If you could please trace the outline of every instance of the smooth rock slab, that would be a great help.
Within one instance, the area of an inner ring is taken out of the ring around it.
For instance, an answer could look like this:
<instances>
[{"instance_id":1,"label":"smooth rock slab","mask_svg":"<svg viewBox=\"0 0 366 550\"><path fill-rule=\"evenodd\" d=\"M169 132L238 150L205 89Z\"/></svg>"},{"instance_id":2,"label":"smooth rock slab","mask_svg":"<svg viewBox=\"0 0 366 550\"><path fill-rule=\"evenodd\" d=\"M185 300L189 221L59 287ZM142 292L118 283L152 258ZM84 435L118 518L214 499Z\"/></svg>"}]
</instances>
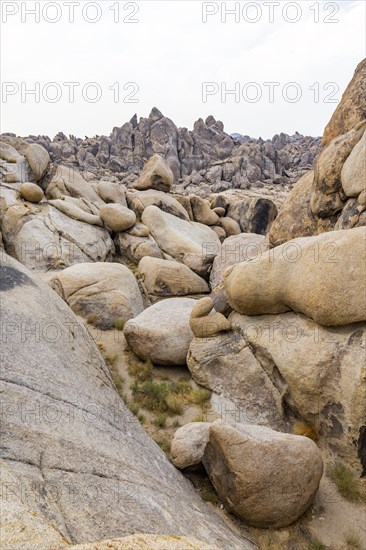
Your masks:
<instances>
[{"instance_id":1,"label":"smooth rock slab","mask_svg":"<svg viewBox=\"0 0 366 550\"><path fill-rule=\"evenodd\" d=\"M341 173L342 186L345 193L348 197L357 197L360 193L366 189L366 130L361 139L355 146L343 166Z\"/></svg>"},{"instance_id":2,"label":"smooth rock slab","mask_svg":"<svg viewBox=\"0 0 366 550\"><path fill-rule=\"evenodd\" d=\"M210 426L210 435L203 459L204 466L217 492L225 507L250 525L262 528L279 528L289 525L298 519L310 506L318 489L323 470L323 463L321 454L315 443L308 438L281 433L262 426L237 424L215 423Z\"/></svg>"},{"instance_id":3,"label":"smooth rock slab","mask_svg":"<svg viewBox=\"0 0 366 550\"><path fill-rule=\"evenodd\" d=\"M22 265L4 254L0 270L2 327L7 332L2 339L1 392L3 411L1 426L1 456L10 475L5 481L16 479L16 485L10 485L20 501L26 495L25 503L29 512L24 522L18 521L19 530L25 528L29 537L22 547L28 550L31 539L33 550L52 550L61 536L68 545L119 538L137 533L166 534L173 536L194 536L209 545L236 550L250 550L255 546L234 532L203 502L192 486L168 460L157 444L149 437L118 395L105 362L93 339L65 302ZM9 548L20 548L14 536L14 523L1 521L1 541L10 540ZM21 513L24 503L13 508ZM0 512L3 520L3 506ZM33 527L37 535L33 537Z\"/></svg>"},{"instance_id":4,"label":"smooth rock slab","mask_svg":"<svg viewBox=\"0 0 366 550\"><path fill-rule=\"evenodd\" d=\"M138 284L132 272L126 267L120 264L96 262L92 263L75 265L66 269L54 276L49 285L66 301L74 312L89 320L91 324L104 330L113 329L116 321L121 320L125 321L136 316L143 311L143 303Z\"/></svg>"},{"instance_id":5,"label":"smooth rock slab","mask_svg":"<svg viewBox=\"0 0 366 550\"><path fill-rule=\"evenodd\" d=\"M126 323L124 330L124 334L129 345L136 355L145 360L151 360L153 363L163 365L182 365L186 363L186 357L193 335L189 325L189 319L192 309L196 303L196 300L189 298L170 298L159 302L148 308L134 319Z\"/></svg>"}]
</instances>

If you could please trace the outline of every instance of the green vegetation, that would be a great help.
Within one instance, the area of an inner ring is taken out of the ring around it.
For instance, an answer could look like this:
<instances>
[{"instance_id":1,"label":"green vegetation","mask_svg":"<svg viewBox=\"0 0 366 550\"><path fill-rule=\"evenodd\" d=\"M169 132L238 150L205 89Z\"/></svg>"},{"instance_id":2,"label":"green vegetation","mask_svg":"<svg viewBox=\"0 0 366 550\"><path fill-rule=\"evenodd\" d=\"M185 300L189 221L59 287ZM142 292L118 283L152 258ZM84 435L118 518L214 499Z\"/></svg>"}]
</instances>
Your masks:
<instances>
[{"instance_id":1,"label":"green vegetation","mask_svg":"<svg viewBox=\"0 0 366 550\"><path fill-rule=\"evenodd\" d=\"M308 547L309 550L327 550L327 548L321 541L316 538L314 538L311 542Z\"/></svg>"},{"instance_id":2,"label":"green vegetation","mask_svg":"<svg viewBox=\"0 0 366 550\"><path fill-rule=\"evenodd\" d=\"M207 422L207 416L203 414L201 414L197 416L191 421L194 422Z\"/></svg>"},{"instance_id":3,"label":"green vegetation","mask_svg":"<svg viewBox=\"0 0 366 550\"><path fill-rule=\"evenodd\" d=\"M336 485L338 492L346 499L352 502L366 501L366 496L364 487L362 487L362 482L358 480L351 470L346 467L343 463L337 461L329 470L329 476Z\"/></svg>"},{"instance_id":4,"label":"green vegetation","mask_svg":"<svg viewBox=\"0 0 366 550\"><path fill-rule=\"evenodd\" d=\"M137 360L134 361L130 360L128 366L128 373L137 380L143 382L152 379L153 364L149 361L143 363Z\"/></svg>"},{"instance_id":5,"label":"green vegetation","mask_svg":"<svg viewBox=\"0 0 366 550\"><path fill-rule=\"evenodd\" d=\"M105 359L109 366L114 367L116 366L118 359L118 355L114 354L116 355L107 355L106 354Z\"/></svg>"},{"instance_id":6,"label":"green vegetation","mask_svg":"<svg viewBox=\"0 0 366 550\"><path fill-rule=\"evenodd\" d=\"M140 406L136 403L132 402L133 403L128 403L128 406L131 412L136 416L138 414Z\"/></svg>"},{"instance_id":7,"label":"green vegetation","mask_svg":"<svg viewBox=\"0 0 366 550\"><path fill-rule=\"evenodd\" d=\"M119 331L123 331L125 326L125 321L122 319L116 319L114 323L114 328Z\"/></svg>"},{"instance_id":8,"label":"green vegetation","mask_svg":"<svg viewBox=\"0 0 366 550\"><path fill-rule=\"evenodd\" d=\"M153 421L154 425L162 428L163 427L166 425L167 416L163 414L159 414L158 417L157 415Z\"/></svg>"},{"instance_id":9,"label":"green vegetation","mask_svg":"<svg viewBox=\"0 0 366 550\"><path fill-rule=\"evenodd\" d=\"M350 531L346 533L345 538L346 543L349 550L354 549L361 549L362 543L360 537L355 533L351 531Z\"/></svg>"},{"instance_id":10,"label":"green vegetation","mask_svg":"<svg viewBox=\"0 0 366 550\"><path fill-rule=\"evenodd\" d=\"M200 389L196 389L192 390L189 396L189 400L191 403L198 404L204 404L211 399L211 393L209 390L202 388L198 388Z\"/></svg>"},{"instance_id":11,"label":"green vegetation","mask_svg":"<svg viewBox=\"0 0 366 550\"><path fill-rule=\"evenodd\" d=\"M211 502L216 502L218 501L218 497L215 491L211 490L212 491L204 491L201 493L201 497L204 501Z\"/></svg>"},{"instance_id":12,"label":"green vegetation","mask_svg":"<svg viewBox=\"0 0 366 550\"><path fill-rule=\"evenodd\" d=\"M171 385L164 382L155 382L148 379L141 383L136 381L131 387L134 399L140 406L148 410L162 413L177 414L179 415L183 413L183 403L182 398L178 395L171 392Z\"/></svg>"}]
</instances>

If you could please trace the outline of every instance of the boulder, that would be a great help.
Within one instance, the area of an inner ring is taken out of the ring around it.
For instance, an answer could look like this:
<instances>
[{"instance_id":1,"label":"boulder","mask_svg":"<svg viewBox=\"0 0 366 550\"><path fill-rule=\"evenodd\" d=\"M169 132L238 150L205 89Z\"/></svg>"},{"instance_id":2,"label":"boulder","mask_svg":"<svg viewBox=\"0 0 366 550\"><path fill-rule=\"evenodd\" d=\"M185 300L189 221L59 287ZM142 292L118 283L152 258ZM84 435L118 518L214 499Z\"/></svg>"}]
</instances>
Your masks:
<instances>
[{"instance_id":1,"label":"boulder","mask_svg":"<svg viewBox=\"0 0 366 550\"><path fill-rule=\"evenodd\" d=\"M106 204L100 208L99 214L101 218L110 229L115 232L121 232L131 228L135 224L136 220L136 216L134 212L121 204Z\"/></svg>"},{"instance_id":2,"label":"boulder","mask_svg":"<svg viewBox=\"0 0 366 550\"><path fill-rule=\"evenodd\" d=\"M295 239L263 254L258 262L243 262L227 269L224 279L224 283L230 305L237 312L248 315L256 315L270 313L281 313L291 310L303 313L321 325L328 326L336 326L366 320L366 295L362 290L366 276L366 227L360 227L352 229L329 232L318 236Z\"/></svg>"},{"instance_id":3,"label":"boulder","mask_svg":"<svg viewBox=\"0 0 366 550\"><path fill-rule=\"evenodd\" d=\"M212 311L214 307L214 303L211 297L206 297L199 300L194 307L191 313L189 321L192 332L198 338L208 338L227 331L231 330L231 324L222 314Z\"/></svg>"},{"instance_id":4,"label":"boulder","mask_svg":"<svg viewBox=\"0 0 366 550\"><path fill-rule=\"evenodd\" d=\"M241 334L236 332L227 332L213 337L205 338L196 337L192 340L187 357L187 365L195 382L214 392L220 397L221 415L224 420L229 421L233 416L236 422L244 422L259 423L276 427L282 427L283 416L282 403L282 388L274 385L269 374L264 370Z\"/></svg>"},{"instance_id":5,"label":"boulder","mask_svg":"<svg viewBox=\"0 0 366 550\"><path fill-rule=\"evenodd\" d=\"M357 447L362 445L361 433L364 422L364 397L366 392L365 365L364 359L366 354L366 323L360 323L337 327L322 327L301 314L287 313L276 315L244 316L234 312L230 317L234 329L240 332L245 340L250 346L261 367L281 394L284 408L288 416L294 419L299 418L314 429L323 447L356 470L362 471L357 453ZM261 390L261 385L257 384L257 390L253 387L254 392Z\"/></svg>"},{"instance_id":6,"label":"boulder","mask_svg":"<svg viewBox=\"0 0 366 550\"><path fill-rule=\"evenodd\" d=\"M22 158L22 155L11 145L1 140L0 145L0 159L1 159L8 163L15 163Z\"/></svg>"},{"instance_id":7,"label":"boulder","mask_svg":"<svg viewBox=\"0 0 366 550\"><path fill-rule=\"evenodd\" d=\"M174 175L171 169L163 157L160 155L154 154L145 165L139 177L137 182L133 185L135 189L142 190L151 189L155 189L160 191L169 192L174 182Z\"/></svg>"},{"instance_id":8,"label":"boulder","mask_svg":"<svg viewBox=\"0 0 366 550\"><path fill-rule=\"evenodd\" d=\"M181 296L193 294L200 294L209 292L209 288L207 282L196 274L188 267L175 261L166 260L145 256L139 263L138 269L142 276L143 283L148 293L155 296Z\"/></svg>"},{"instance_id":9,"label":"boulder","mask_svg":"<svg viewBox=\"0 0 366 550\"><path fill-rule=\"evenodd\" d=\"M235 235L237 235L241 233L240 225L234 219L227 216L225 216L220 218L220 226L224 229L227 236L228 237Z\"/></svg>"},{"instance_id":10,"label":"boulder","mask_svg":"<svg viewBox=\"0 0 366 550\"><path fill-rule=\"evenodd\" d=\"M123 185L115 182L105 181L100 181L97 185L97 190L102 200L107 203L115 203L120 204L127 207L126 194L126 187Z\"/></svg>"},{"instance_id":11,"label":"boulder","mask_svg":"<svg viewBox=\"0 0 366 550\"><path fill-rule=\"evenodd\" d=\"M214 260L210 276L210 285L212 289L223 282L224 273L227 268L238 263L251 260L256 261L260 259L265 248L264 244L265 240L264 236L252 233L246 233L228 237L221 245L218 253Z\"/></svg>"},{"instance_id":12,"label":"boulder","mask_svg":"<svg viewBox=\"0 0 366 550\"><path fill-rule=\"evenodd\" d=\"M235 533L203 502L192 486L168 460L156 443L149 437L118 395L105 362L91 336L66 303L22 265L5 255L1 266L2 334L2 386L1 457L9 474L10 483L15 477L17 485L9 487L9 501L15 496L19 513L10 521L2 522L1 541L4 548L29 548L29 540L35 550L50 550L57 547L60 538L68 545L119 538L138 533L167 534L175 536L189 536L194 532L196 537L209 545L238 550L255 548L253 544ZM26 517L20 516L23 507L30 511Z\"/></svg>"},{"instance_id":13,"label":"boulder","mask_svg":"<svg viewBox=\"0 0 366 550\"><path fill-rule=\"evenodd\" d=\"M22 197L26 200L33 203L40 203L44 198L44 192L38 185L28 182L21 184L19 191Z\"/></svg>"},{"instance_id":14,"label":"boulder","mask_svg":"<svg viewBox=\"0 0 366 550\"><path fill-rule=\"evenodd\" d=\"M74 265L58 273L51 280L49 284L69 305L76 314L82 316L95 326L103 330L113 329L116 321L126 321L136 316L143 311L143 303L138 284L132 272L126 267L120 264L96 262L98 263L87 263Z\"/></svg>"},{"instance_id":15,"label":"boulder","mask_svg":"<svg viewBox=\"0 0 366 550\"><path fill-rule=\"evenodd\" d=\"M233 201L230 205L227 212L227 216L233 218L239 225L243 233L254 233L264 235L268 232L272 223L277 215L277 207L271 200L260 197L248 197L244 199Z\"/></svg>"},{"instance_id":16,"label":"boulder","mask_svg":"<svg viewBox=\"0 0 366 550\"><path fill-rule=\"evenodd\" d=\"M151 234L156 241L160 249L178 261L182 262L199 275L205 275L219 249L220 240L214 231L205 225L187 221L178 218L170 214L163 212L155 206L149 206L144 211L142 217L143 223L148 227Z\"/></svg>"},{"instance_id":17,"label":"boulder","mask_svg":"<svg viewBox=\"0 0 366 550\"><path fill-rule=\"evenodd\" d=\"M190 197L190 201L193 215L194 221L207 225L212 226L218 225L220 220L218 214L213 211L210 207L208 202L202 198L194 195Z\"/></svg>"},{"instance_id":18,"label":"boulder","mask_svg":"<svg viewBox=\"0 0 366 550\"><path fill-rule=\"evenodd\" d=\"M203 458L203 464L224 506L248 524L262 528L279 528L289 525L298 519L310 506L318 489L323 470L323 464L321 454L315 443L308 438L281 433L263 426L238 424L215 423L210 426L209 440Z\"/></svg>"},{"instance_id":19,"label":"boulder","mask_svg":"<svg viewBox=\"0 0 366 550\"><path fill-rule=\"evenodd\" d=\"M366 60L363 60L357 67L353 77L342 97L342 98L324 132L322 143L323 147L327 145L336 137L349 131L353 128L366 117Z\"/></svg>"},{"instance_id":20,"label":"boulder","mask_svg":"<svg viewBox=\"0 0 366 550\"><path fill-rule=\"evenodd\" d=\"M343 190L348 197L358 197L366 188L366 130L360 140L355 146L343 166L341 173L341 181Z\"/></svg>"},{"instance_id":21,"label":"boulder","mask_svg":"<svg viewBox=\"0 0 366 550\"><path fill-rule=\"evenodd\" d=\"M50 162L50 157L48 151L42 146L38 144L34 143L28 146L24 153L24 154L28 161L35 178L37 182L42 179L46 172Z\"/></svg>"},{"instance_id":22,"label":"boulder","mask_svg":"<svg viewBox=\"0 0 366 550\"><path fill-rule=\"evenodd\" d=\"M182 219L189 221L189 216L186 210L177 199L162 191L154 190L148 190L144 191L129 191L127 194L128 205L137 215L140 219L143 212L148 206L153 205L157 206L161 210Z\"/></svg>"},{"instance_id":23,"label":"boulder","mask_svg":"<svg viewBox=\"0 0 366 550\"><path fill-rule=\"evenodd\" d=\"M151 360L154 364L165 365L185 365L187 353L193 336L189 323L189 317L196 300L189 298L170 298L152 305L134 319L125 323L124 334L127 341L133 352L143 360Z\"/></svg>"},{"instance_id":24,"label":"boulder","mask_svg":"<svg viewBox=\"0 0 366 550\"><path fill-rule=\"evenodd\" d=\"M177 468L182 469L201 464L206 446L208 442L209 438L210 423L206 422L193 422L184 425L176 430L171 446L171 451L170 453L172 462Z\"/></svg>"}]
</instances>

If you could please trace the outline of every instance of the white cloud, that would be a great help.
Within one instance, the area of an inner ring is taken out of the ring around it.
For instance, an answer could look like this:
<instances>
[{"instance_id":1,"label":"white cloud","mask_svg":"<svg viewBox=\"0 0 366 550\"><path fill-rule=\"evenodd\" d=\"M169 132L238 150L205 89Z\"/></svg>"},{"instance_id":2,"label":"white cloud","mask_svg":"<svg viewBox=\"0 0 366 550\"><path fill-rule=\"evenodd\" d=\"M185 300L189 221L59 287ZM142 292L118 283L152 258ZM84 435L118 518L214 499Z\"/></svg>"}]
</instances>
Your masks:
<instances>
[{"instance_id":1,"label":"white cloud","mask_svg":"<svg viewBox=\"0 0 366 550\"><path fill-rule=\"evenodd\" d=\"M19 12L2 25L2 82L25 82L30 88L37 81L42 85L55 80L61 87L64 99L54 104L42 100L36 104L30 96L23 104L19 94L2 103L2 131L13 131L20 135L39 134L53 135L58 131L80 135L109 134L113 126L120 125L137 112L139 116L147 116L154 105L179 125L190 127L197 118L211 114L224 121L227 132L237 131L255 136L269 137L280 131L320 135L337 105L323 102L328 90L322 89L328 82L335 82L340 91L335 95L339 99L350 79L357 64L364 57L364 34L365 4L362 0L330 2L300 1L301 19L293 24L285 21L282 10L286 4L288 17L294 17L295 12L289 1L281 0L273 23L269 22L269 9L263 0L256 2L263 14L257 23L250 23L241 18L238 24L231 15L225 24L221 22L219 13L202 24L202 2L197 0L168 2L151 0L139 1L138 24L114 23L111 8L117 2L105 0L99 3L102 13L102 19L95 25L82 20L81 10L88 2L79 0L80 6L75 8L75 23L69 23L64 0L56 3L63 9L61 22L53 24L42 21L36 24L29 15L26 23L21 23ZM239 82L241 89L246 83L255 81L262 86L263 98L257 103L250 103L242 98L238 104L228 96L225 104L218 95L202 103L201 90L204 81L226 83L229 89ZM93 105L82 99L79 87L76 93L77 102L71 104L67 98L67 89L62 83L74 80L83 84L93 81L98 82L102 90L102 100ZM127 81L139 84L138 103L115 103L109 86L118 81L122 87ZM285 102L281 94L284 84L296 81L302 90L302 99L297 103ZM268 88L263 87L263 82L280 82L273 104L268 101ZM319 82L320 102L314 102L314 92L308 88ZM122 17L127 16L126 2L119 2ZM314 22L315 12L309 8L319 6L319 23ZM332 24L323 22L326 16L340 21ZM250 19L255 15L253 8L246 13ZM17 2L32 7L36 2ZM241 8L254 3L240 2ZM3 7L15 2L1 2ZM226 2L229 9L235 2ZM93 17L92 9L87 13Z\"/></svg>"}]
</instances>

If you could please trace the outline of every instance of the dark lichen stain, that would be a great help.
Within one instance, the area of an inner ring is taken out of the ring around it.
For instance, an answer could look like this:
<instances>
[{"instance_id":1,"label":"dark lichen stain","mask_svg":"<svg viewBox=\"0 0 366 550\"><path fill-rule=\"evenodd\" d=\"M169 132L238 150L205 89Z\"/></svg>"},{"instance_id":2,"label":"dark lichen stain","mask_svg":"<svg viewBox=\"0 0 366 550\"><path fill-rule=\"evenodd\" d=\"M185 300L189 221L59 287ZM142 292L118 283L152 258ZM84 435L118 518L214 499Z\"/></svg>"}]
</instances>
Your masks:
<instances>
[{"instance_id":1,"label":"dark lichen stain","mask_svg":"<svg viewBox=\"0 0 366 550\"><path fill-rule=\"evenodd\" d=\"M27 285L32 286L36 286L34 282L25 274L18 270L12 267L2 265L0 268L0 291L6 291L11 290L19 286L23 286Z\"/></svg>"}]
</instances>

